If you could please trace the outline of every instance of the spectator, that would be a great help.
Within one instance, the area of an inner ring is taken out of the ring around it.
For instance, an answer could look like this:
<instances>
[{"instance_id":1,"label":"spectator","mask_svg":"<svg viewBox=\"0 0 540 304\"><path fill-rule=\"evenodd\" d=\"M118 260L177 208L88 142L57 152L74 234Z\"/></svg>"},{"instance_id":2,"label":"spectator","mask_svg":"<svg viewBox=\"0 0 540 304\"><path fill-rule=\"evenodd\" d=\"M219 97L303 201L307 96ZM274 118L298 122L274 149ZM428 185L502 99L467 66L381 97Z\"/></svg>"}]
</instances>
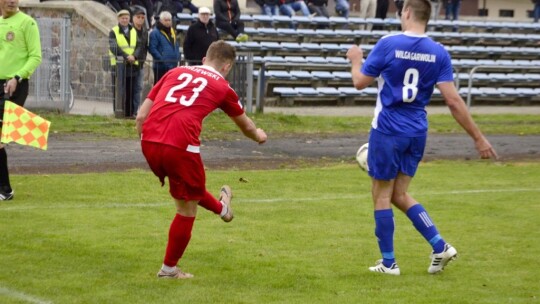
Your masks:
<instances>
[{"instance_id":1,"label":"spectator","mask_svg":"<svg viewBox=\"0 0 540 304\"><path fill-rule=\"evenodd\" d=\"M389 0L377 0L375 18L384 19L386 19L389 7Z\"/></svg>"},{"instance_id":2,"label":"spectator","mask_svg":"<svg viewBox=\"0 0 540 304\"><path fill-rule=\"evenodd\" d=\"M446 1L445 14L445 19L455 21L453 20L458 20L461 0L444 0Z\"/></svg>"},{"instance_id":3,"label":"spectator","mask_svg":"<svg viewBox=\"0 0 540 304\"><path fill-rule=\"evenodd\" d=\"M146 29L149 29L152 25L153 8L153 4L152 0L131 0L132 11L137 8L139 8L143 10L146 17L146 21L145 23Z\"/></svg>"},{"instance_id":4,"label":"spectator","mask_svg":"<svg viewBox=\"0 0 540 304\"><path fill-rule=\"evenodd\" d=\"M117 13L118 25L112 28L109 34L110 55L113 80L113 93L116 94L116 90L120 90L122 98L122 102L124 109L124 117L132 117L133 111L133 101L135 94L136 81L140 71L139 64L134 55L137 44L137 30L129 23L130 19L130 12L127 10L122 10ZM118 57L121 60L117 66ZM114 86L119 83L119 87Z\"/></svg>"},{"instance_id":5,"label":"spectator","mask_svg":"<svg viewBox=\"0 0 540 304\"><path fill-rule=\"evenodd\" d=\"M376 13L375 18L384 19L382 20L386 19L388 10L389 8L389 0L377 0ZM382 30L385 28L381 25L377 25L372 28L375 30Z\"/></svg>"},{"instance_id":6,"label":"spectator","mask_svg":"<svg viewBox=\"0 0 540 304\"><path fill-rule=\"evenodd\" d=\"M335 0L335 10L338 16L339 16L347 18L349 17L350 7L349 1L347 0Z\"/></svg>"},{"instance_id":7,"label":"spectator","mask_svg":"<svg viewBox=\"0 0 540 304\"><path fill-rule=\"evenodd\" d=\"M533 14L534 22L538 22L540 18L540 0L532 0L533 4L534 2Z\"/></svg>"},{"instance_id":8,"label":"spectator","mask_svg":"<svg viewBox=\"0 0 540 304\"><path fill-rule=\"evenodd\" d=\"M31 17L19 10L19 2L2 0L0 3L0 35L1 39L0 46L0 86L2 89L0 96L0 130L1 132L5 100L8 100L22 107L24 106L29 90L29 78L35 71L42 61L40 37L39 29L35 20ZM4 201L13 199L14 193L10 183L6 148L0 142L0 201Z\"/></svg>"},{"instance_id":9,"label":"spectator","mask_svg":"<svg viewBox=\"0 0 540 304\"><path fill-rule=\"evenodd\" d=\"M437 20L440 13L441 5L441 0L430 0L432 9L431 12L431 20L437 21L435 20Z\"/></svg>"},{"instance_id":10,"label":"spectator","mask_svg":"<svg viewBox=\"0 0 540 304\"><path fill-rule=\"evenodd\" d=\"M307 5L310 12L311 13L316 15L317 16L323 16L328 18L329 16L328 9L327 11L328 0L307 0Z\"/></svg>"},{"instance_id":11,"label":"spectator","mask_svg":"<svg viewBox=\"0 0 540 304\"><path fill-rule=\"evenodd\" d=\"M149 51L153 58L153 62L154 84L156 84L166 72L175 67L178 66L180 59L179 41L177 39L174 28L172 28L172 14L166 11L162 11L159 16L159 20L156 24L156 27L150 32L149 45Z\"/></svg>"},{"instance_id":12,"label":"spectator","mask_svg":"<svg viewBox=\"0 0 540 304\"><path fill-rule=\"evenodd\" d=\"M154 11L156 21L155 25L157 25L158 20L159 22L159 17L161 13L166 11L170 13L172 17L172 21L171 25L174 29L176 27L177 15L178 13L182 12L183 7L181 3L179 1L181 0L159 0L155 2L155 6ZM182 10L177 10L180 8Z\"/></svg>"},{"instance_id":13,"label":"spectator","mask_svg":"<svg viewBox=\"0 0 540 304\"><path fill-rule=\"evenodd\" d=\"M295 15L295 12L301 11L304 16L311 16L308 8L304 0L280 0L281 2L280 9L280 13L287 16L291 17Z\"/></svg>"},{"instance_id":14,"label":"spectator","mask_svg":"<svg viewBox=\"0 0 540 304\"><path fill-rule=\"evenodd\" d=\"M213 5L215 16L216 26L229 34L238 42L244 42L249 39L248 35L244 33L244 23L240 19L241 14L238 2L237 0L214 0Z\"/></svg>"},{"instance_id":15,"label":"spectator","mask_svg":"<svg viewBox=\"0 0 540 304\"><path fill-rule=\"evenodd\" d=\"M377 0L361 0L360 3L360 12L359 17L362 18L373 18L376 16ZM359 26L360 30L365 30L363 29L371 30L373 25L370 23L366 25L363 24Z\"/></svg>"},{"instance_id":16,"label":"spectator","mask_svg":"<svg viewBox=\"0 0 540 304\"><path fill-rule=\"evenodd\" d=\"M198 19L196 22L189 26L184 41L183 46L184 56L189 66L190 65L202 65L202 60L212 42L219 40L219 35L217 29L211 19L211 12L209 8L205 7L201 7L199 10Z\"/></svg>"},{"instance_id":17,"label":"spectator","mask_svg":"<svg viewBox=\"0 0 540 304\"><path fill-rule=\"evenodd\" d=\"M198 12L199 8L193 4L191 0L181 0L181 8L179 11L179 12L183 12L183 10L187 8L193 14Z\"/></svg>"},{"instance_id":18,"label":"spectator","mask_svg":"<svg viewBox=\"0 0 540 304\"><path fill-rule=\"evenodd\" d=\"M273 16L278 15L279 10L279 6L280 0L263 0L263 4L262 11L263 9L263 14L270 16Z\"/></svg>"},{"instance_id":19,"label":"spectator","mask_svg":"<svg viewBox=\"0 0 540 304\"><path fill-rule=\"evenodd\" d=\"M133 104L131 116L136 117L139 107L141 103L141 97L143 85L144 71L144 63L146 59L148 51L148 31L146 27L145 28L146 20L145 9L136 7L134 11L133 25L137 33L137 42L135 50L134 55L138 63L139 72L134 79L134 89Z\"/></svg>"}]
</instances>

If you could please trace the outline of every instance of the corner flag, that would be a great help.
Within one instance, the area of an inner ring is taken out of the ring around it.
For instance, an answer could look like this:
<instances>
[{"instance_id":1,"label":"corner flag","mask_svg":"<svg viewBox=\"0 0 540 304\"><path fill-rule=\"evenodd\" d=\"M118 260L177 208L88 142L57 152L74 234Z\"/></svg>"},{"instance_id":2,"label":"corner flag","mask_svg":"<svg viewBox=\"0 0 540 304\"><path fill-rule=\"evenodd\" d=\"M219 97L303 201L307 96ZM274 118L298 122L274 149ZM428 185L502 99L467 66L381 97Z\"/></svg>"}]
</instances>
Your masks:
<instances>
[{"instance_id":1,"label":"corner flag","mask_svg":"<svg viewBox=\"0 0 540 304\"><path fill-rule=\"evenodd\" d=\"M0 140L3 143L15 142L19 144L31 146L45 150L47 150L49 129L51 123L41 117L10 101L5 101L2 130Z\"/></svg>"}]
</instances>

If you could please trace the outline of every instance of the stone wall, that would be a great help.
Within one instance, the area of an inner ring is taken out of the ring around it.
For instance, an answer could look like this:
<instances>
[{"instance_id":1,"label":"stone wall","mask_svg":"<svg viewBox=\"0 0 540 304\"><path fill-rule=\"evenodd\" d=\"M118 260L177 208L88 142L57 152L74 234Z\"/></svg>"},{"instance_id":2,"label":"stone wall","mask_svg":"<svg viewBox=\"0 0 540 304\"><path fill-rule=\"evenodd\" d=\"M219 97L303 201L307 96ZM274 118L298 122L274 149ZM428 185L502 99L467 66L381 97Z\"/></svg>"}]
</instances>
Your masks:
<instances>
[{"instance_id":1,"label":"stone wall","mask_svg":"<svg viewBox=\"0 0 540 304\"><path fill-rule=\"evenodd\" d=\"M108 7L93 1L49 1L38 3L27 1L21 3L21 10L37 19L42 18L69 18L71 22L71 32L69 36L71 40L70 67L70 76L76 99L83 99L112 101L112 80L109 72L103 69L103 56L107 57L108 51L108 35L110 28L116 24L116 16ZM60 43L60 35L61 27L54 26L49 33L41 33L42 37L51 37L51 46L56 48Z\"/></svg>"}]
</instances>

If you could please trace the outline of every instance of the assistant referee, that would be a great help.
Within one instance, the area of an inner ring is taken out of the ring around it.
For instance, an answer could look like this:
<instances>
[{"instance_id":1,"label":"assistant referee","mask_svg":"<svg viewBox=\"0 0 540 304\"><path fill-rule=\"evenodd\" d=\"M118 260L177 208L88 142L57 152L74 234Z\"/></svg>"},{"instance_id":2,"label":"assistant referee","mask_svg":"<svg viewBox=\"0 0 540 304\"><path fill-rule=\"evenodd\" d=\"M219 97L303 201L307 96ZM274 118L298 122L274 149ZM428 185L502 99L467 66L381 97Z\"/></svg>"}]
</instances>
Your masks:
<instances>
[{"instance_id":1,"label":"assistant referee","mask_svg":"<svg viewBox=\"0 0 540 304\"><path fill-rule=\"evenodd\" d=\"M31 17L19 10L19 0L0 0L0 8L2 15L0 18L0 87L4 89L0 92L0 120L3 119L4 100L9 100L23 107L27 97L29 89L28 79L40 64L42 59L40 38L39 31L36 21ZM6 150L0 142L0 201L13 199L14 192L10 184Z\"/></svg>"}]
</instances>

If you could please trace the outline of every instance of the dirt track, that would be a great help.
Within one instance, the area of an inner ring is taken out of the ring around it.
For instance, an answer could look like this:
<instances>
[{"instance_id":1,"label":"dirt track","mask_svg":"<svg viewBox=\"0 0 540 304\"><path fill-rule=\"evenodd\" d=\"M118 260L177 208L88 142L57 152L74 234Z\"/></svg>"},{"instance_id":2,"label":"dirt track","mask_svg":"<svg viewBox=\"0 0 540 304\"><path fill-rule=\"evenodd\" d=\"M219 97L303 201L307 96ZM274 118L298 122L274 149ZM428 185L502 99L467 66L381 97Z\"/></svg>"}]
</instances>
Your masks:
<instances>
[{"instance_id":1,"label":"dirt track","mask_svg":"<svg viewBox=\"0 0 540 304\"><path fill-rule=\"evenodd\" d=\"M267 144L260 146L246 139L241 138L231 141L208 141L203 143L202 154L206 166L211 169L224 168L270 168L293 167L299 164L322 162L334 162L343 160L352 162L358 147L367 141L367 134L359 135L344 135L325 137L314 135L303 135L285 138L270 138ZM43 151L11 143L7 148L11 172L16 174L39 173L45 174L58 173L71 173L117 171L135 168L147 168L144 158L140 150L139 142L135 140L92 139L82 135L59 136L54 134L49 138L49 150ZM478 157L471 139L463 134L459 135L430 135L424 160L445 159L473 159ZM493 135L488 137L503 161L511 161L528 159L540 161L540 136Z\"/></svg>"}]
</instances>

